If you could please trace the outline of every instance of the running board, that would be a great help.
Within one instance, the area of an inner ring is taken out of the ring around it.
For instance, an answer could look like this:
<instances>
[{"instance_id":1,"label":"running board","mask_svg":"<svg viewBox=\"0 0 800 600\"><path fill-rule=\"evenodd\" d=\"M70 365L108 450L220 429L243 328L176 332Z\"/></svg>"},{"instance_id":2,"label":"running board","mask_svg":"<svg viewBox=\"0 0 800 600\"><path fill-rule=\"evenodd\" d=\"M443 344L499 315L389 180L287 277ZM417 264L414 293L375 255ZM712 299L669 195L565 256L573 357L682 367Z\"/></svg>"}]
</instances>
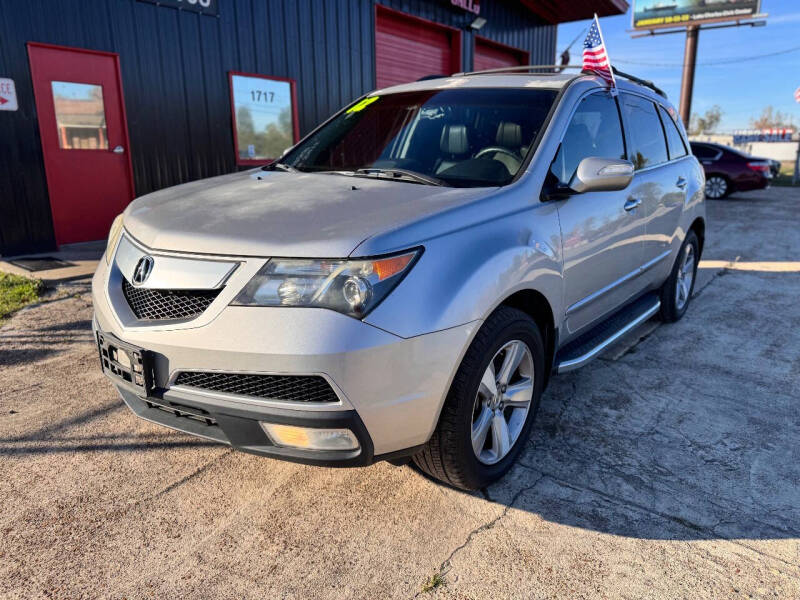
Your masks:
<instances>
[{"instance_id":1,"label":"running board","mask_svg":"<svg viewBox=\"0 0 800 600\"><path fill-rule=\"evenodd\" d=\"M559 351L556 366L556 373L563 373L577 369L585 365L607 348L626 334L655 315L660 310L660 299L652 293L639 299L613 316L597 327L571 342Z\"/></svg>"}]
</instances>

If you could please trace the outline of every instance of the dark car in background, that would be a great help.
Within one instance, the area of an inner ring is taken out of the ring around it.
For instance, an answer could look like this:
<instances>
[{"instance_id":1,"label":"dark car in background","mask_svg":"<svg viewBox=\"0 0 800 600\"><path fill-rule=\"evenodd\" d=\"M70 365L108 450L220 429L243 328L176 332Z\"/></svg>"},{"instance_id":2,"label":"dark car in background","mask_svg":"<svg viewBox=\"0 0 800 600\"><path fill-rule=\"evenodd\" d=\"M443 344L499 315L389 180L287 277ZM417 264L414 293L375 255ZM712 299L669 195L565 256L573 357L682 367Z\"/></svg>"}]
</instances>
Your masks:
<instances>
[{"instance_id":1,"label":"dark car in background","mask_svg":"<svg viewBox=\"0 0 800 600\"><path fill-rule=\"evenodd\" d=\"M720 199L736 191L746 191L767 188L773 176L772 164L770 160L751 156L728 146L707 142L690 142L691 148L693 153L703 166L706 177L706 197L712 199Z\"/></svg>"}]
</instances>

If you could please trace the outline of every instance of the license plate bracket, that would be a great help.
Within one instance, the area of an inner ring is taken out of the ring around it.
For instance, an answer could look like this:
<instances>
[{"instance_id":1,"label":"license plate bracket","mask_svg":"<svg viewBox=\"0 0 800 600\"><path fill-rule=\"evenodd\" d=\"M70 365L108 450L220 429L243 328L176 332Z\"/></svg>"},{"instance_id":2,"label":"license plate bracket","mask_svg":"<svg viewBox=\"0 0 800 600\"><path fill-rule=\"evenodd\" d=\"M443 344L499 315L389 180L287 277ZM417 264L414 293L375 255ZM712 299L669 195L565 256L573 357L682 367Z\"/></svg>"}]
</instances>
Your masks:
<instances>
[{"instance_id":1,"label":"license plate bracket","mask_svg":"<svg viewBox=\"0 0 800 600\"><path fill-rule=\"evenodd\" d=\"M151 394L153 387L152 357L150 352L122 341L110 334L97 331L96 335L102 371L113 380L126 384L134 389L139 396L146 397Z\"/></svg>"}]
</instances>

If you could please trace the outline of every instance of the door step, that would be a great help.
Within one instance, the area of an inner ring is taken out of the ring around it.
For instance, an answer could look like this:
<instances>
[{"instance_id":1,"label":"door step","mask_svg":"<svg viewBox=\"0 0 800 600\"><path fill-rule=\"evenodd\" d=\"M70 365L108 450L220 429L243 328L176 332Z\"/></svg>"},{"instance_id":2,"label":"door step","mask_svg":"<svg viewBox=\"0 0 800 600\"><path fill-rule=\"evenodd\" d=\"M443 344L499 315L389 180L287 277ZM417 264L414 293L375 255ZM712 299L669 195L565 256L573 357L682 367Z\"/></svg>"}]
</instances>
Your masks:
<instances>
[{"instance_id":1,"label":"door step","mask_svg":"<svg viewBox=\"0 0 800 600\"><path fill-rule=\"evenodd\" d=\"M646 321L658 312L660 308L660 299L655 293L650 293L631 303L597 326L577 338L558 351L556 362L556 373L562 373L577 369L585 365L616 341L636 327Z\"/></svg>"}]
</instances>

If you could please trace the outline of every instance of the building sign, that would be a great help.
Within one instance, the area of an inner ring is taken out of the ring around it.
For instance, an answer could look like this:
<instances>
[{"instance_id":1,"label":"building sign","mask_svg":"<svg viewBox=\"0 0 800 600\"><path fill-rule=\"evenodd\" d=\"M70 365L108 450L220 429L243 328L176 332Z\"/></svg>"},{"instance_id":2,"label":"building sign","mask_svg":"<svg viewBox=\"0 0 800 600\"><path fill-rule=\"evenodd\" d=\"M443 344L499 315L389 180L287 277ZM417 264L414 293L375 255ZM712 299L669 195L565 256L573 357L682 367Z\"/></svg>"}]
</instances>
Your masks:
<instances>
[{"instance_id":1,"label":"building sign","mask_svg":"<svg viewBox=\"0 0 800 600\"><path fill-rule=\"evenodd\" d=\"M733 144L736 145L753 142L783 142L792 141L794 133L794 129L790 128L773 128L775 129L738 130L733 132Z\"/></svg>"},{"instance_id":2,"label":"building sign","mask_svg":"<svg viewBox=\"0 0 800 600\"><path fill-rule=\"evenodd\" d=\"M633 27L637 29L650 29L664 27L678 27L710 21L719 21L747 19L760 13L760 0L634 0L632 15Z\"/></svg>"},{"instance_id":3,"label":"building sign","mask_svg":"<svg viewBox=\"0 0 800 600\"><path fill-rule=\"evenodd\" d=\"M196 12L209 15L218 16L218 0L138 0L141 2L146 2L152 4Z\"/></svg>"},{"instance_id":4,"label":"building sign","mask_svg":"<svg viewBox=\"0 0 800 600\"><path fill-rule=\"evenodd\" d=\"M476 15L480 15L480 0L451 0L451 4Z\"/></svg>"},{"instance_id":5,"label":"building sign","mask_svg":"<svg viewBox=\"0 0 800 600\"><path fill-rule=\"evenodd\" d=\"M281 156L283 152L298 140L298 129L294 80L242 73L230 73L236 158L238 164L261 164Z\"/></svg>"},{"instance_id":6,"label":"building sign","mask_svg":"<svg viewBox=\"0 0 800 600\"><path fill-rule=\"evenodd\" d=\"M12 79L4 78L0 78L0 110L5 111L14 111L18 110L18 105L14 81Z\"/></svg>"}]
</instances>

